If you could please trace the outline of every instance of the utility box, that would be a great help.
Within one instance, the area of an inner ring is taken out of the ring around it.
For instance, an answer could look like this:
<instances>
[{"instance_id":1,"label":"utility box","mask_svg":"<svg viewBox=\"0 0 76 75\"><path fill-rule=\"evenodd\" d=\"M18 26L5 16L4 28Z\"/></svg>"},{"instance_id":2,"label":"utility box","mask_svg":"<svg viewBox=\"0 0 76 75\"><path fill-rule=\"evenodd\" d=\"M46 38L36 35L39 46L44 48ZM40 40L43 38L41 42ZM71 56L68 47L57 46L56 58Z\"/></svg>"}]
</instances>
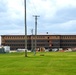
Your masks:
<instances>
[{"instance_id":1,"label":"utility box","mask_svg":"<svg viewBox=\"0 0 76 75\"><path fill-rule=\"evenodd\" d=\"M10 51L10 46L4 46L4 51L7 53L11 52Z\"/></svg>"},{"instance_id":2,"label":"utility box","mask_svg":"<svg viewBox=\"0 0 76 75\"><path fill-rule=\"evenodd\" d=\"M4 48L2 47L0 47L0 53L5 53Z\"/></svg>"}]
</instances>

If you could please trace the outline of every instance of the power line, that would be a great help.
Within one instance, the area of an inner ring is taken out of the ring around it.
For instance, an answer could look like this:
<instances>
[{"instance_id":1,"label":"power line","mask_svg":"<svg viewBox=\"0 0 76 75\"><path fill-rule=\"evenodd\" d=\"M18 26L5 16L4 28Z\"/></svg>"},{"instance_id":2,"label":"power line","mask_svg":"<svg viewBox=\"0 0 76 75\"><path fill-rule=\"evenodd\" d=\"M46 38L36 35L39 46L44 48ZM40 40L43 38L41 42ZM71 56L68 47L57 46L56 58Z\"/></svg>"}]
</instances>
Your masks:
<instances>
[{"instance_id":1,"label":"power line","mask_svg":"<svg viewBox=\"0 0 76 75\"><path fill-rule=\"evenodd\" d=\"M33 1L33 0L32 1L32 3L36 13L38 14L37 9Z\"/></svg>"},{"instance_id":2,"label":"power line","mask_svg":"<svg viewBox=\"0 0 76 75\"><path fill-rule=\"evenodd\" d=\"M30 14L34 14L35 13L32 9L31 4L32 3L28 0L28 7L27 8Z\"/></svg>"},{"instance_id":3,"label":"power line","mask_svg":"<svg viewBox=\"0 0 76 75\"><path fill-rule=\"evenodd\" d=\"M34 14L37 14L37 10L35 5L33 1L29 0L28 1L31 6L30 10L28 10L32 12L30 13L34 12Z\"/></svg>"}]
</instances>

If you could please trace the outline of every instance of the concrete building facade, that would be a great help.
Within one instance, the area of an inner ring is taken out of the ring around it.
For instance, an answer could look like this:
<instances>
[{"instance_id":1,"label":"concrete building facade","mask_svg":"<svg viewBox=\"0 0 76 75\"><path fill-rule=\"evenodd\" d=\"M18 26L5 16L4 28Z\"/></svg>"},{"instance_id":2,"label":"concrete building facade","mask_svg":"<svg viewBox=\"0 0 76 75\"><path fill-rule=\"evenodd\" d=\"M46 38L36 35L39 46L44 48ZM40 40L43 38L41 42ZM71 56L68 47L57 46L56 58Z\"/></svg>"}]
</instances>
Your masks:
<instances>
[{"instance_id":1,"label":"concrete building facade","mask_svg":"<svg viewBox=\"0 0 76 75\"><path fill-rule=\"evenodd\" d=\"M36 38L36 42L37 48L39 48L43 47L47 49L50 48L75 48L76 46L76 35L37 35ZM23 35L1 35L1 45L8 46L10 46L11 50L16 50L20 48L20 49L24 49L25 47L25 36ZM27 49L31 50L29 49L33 48L34 50L35 46L35 35L31 36L33 35L27 35Z\"/></svg>"}]
</instances>

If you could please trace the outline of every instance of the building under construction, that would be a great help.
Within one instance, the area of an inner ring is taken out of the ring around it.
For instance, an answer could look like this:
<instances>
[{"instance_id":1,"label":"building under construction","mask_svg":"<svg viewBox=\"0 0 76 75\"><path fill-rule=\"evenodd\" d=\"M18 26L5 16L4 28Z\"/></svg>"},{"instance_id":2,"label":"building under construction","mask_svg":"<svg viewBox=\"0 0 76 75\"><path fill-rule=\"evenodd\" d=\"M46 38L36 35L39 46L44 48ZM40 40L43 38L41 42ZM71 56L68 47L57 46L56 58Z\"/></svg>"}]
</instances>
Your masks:
<instances>
[{"instance_id":1,"label":"building under construction","mask_svg":"<svg viewBox=\"0 0 76 75\"><path fill-rule=\"evenodd\" d=\"M75 48L76 46L76 35L35 35L37 36L33 35L27 35L27 49L29 49L30 50L35 48L35 38L36 40L36 48L40 48L45 47L43 48L47 49L50 48L48 49L53 48L65 48L63 49L70 48ZM10 46L11 51L12 50L16 50L20 48L20 49L24 49L25 47L25 35L1 35L1 45L6 46Z\"/></svg>"}]
</instances>

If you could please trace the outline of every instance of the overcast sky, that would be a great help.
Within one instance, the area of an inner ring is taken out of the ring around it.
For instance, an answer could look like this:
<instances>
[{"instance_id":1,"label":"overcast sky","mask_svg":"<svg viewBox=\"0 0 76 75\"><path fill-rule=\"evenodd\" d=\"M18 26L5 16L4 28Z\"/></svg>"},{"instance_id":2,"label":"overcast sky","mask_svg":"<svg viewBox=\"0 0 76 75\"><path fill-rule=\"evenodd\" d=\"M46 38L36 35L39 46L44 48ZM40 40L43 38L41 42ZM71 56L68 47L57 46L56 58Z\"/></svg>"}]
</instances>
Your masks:
<instances>
[{"instance_id":1,"label":"overcast sky","mask_svg":"<svg viewBox=\"0 0 76 75\"><path fill-rule=\"evenodd\" d=\"M71 33L75 34L76 32L76 0L26 0L27 2L27 30L28 34L31 34L31 29L34 29L35 31L34 19L33 15L38 15L41 17L38 17L38 34L46 34L46 32L49 32L49 34L63 34L61 33L66 34L64 33L68 34L72 34ZM0 0L0 35L20 34L24 34L24 0Z\"/></svg>"}]
</instances>

